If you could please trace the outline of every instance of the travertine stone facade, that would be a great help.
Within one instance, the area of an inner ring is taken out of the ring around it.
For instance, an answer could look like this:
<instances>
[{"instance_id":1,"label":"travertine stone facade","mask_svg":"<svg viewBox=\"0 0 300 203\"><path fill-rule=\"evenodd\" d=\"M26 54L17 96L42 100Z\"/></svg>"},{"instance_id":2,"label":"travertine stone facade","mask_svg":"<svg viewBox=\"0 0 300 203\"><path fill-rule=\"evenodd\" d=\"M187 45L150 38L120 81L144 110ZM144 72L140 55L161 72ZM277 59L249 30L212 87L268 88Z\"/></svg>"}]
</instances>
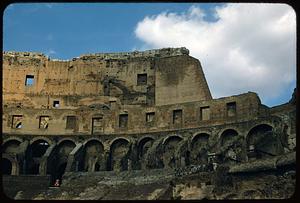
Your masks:
<instances>
[{"instance_id":1,"label":"travertine stone facade","mask_svg":"<svg viewBox=\"0 0 300 203\"><path fill-rule=\"evenodd\" d=\"M200 164L207 166L219 164L232 165L294 152L296 145L295 112L295 94L291 101L279 106L270 108L262 104L257 94L252 92L222 98L212 99L200 62L191 56L186 48L167 48L141 52L90 54L64 61L51 59L41 53L19 52L3 52L3 114L2 118L3 140L3 171L7 174L30 174L51 175L52 181L61 177L67 171L116 171L166 168L171 169Z\"/></svg>"}]
</instances>

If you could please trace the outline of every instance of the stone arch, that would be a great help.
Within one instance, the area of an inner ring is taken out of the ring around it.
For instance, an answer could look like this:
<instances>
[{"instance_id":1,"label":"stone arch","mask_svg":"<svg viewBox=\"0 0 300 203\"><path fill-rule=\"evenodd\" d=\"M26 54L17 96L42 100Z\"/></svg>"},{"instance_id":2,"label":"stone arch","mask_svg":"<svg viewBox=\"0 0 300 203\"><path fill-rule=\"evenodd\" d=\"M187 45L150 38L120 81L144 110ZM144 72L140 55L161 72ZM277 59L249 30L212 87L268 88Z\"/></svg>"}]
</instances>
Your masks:
<instances>
[{"instance_id":1,"label":"stone arch","mask_svg":"<svg viewBox=\"0 0 300 203\"><path fill-rule=\"evenodd\" d=\"M120 171L128 170L128 161L130 149L130 144L129 139L123 138L116 138L111 142L110 149L109 157L108 162L108 168L109 170Z\"/></svg>"},{"instance_id":2,"label":"stone arch","mask_svg":"<svg viewBox=\"0 0 300 203\"><path fill-rule=\"evenodd\" d=\"M154 138L149 136L146 136L142 138L138 141L137 146L138 144L138 154L141 159L145 154L146 154L148 150L152 145L154 141Z\"/></svg>"},{"instance_id":3,"label":"stone arch","mask_svg":"<svg viewBox=\"0 0 300 203\"><path fill-rule=\"evenodd\" d=\"M173 134L175 135L170 135L164 138L162 142L162 145L165 145L166 143L167 142L171 139L178 139L176 138L183 140L183 137L180 135Z\"/></svg>"},{"instance_id":4,"label":"stone arch","mask_svg":"<svg viewBox=\"0 0 300 203\"><path fill-rule=\"evenodd\" d=\"M177 159L176 151L177 147L179 144L183 139L181 136L177 135L171 135L164 139L162 143L163 145L163 159L164 167L169 168L174 168L176 165L176 157Z\"/></svg>"},{"instance_id":5,"label":"stone arch","mask_svg":"<svg viewBox=\"0 0 300 203\"><path fill-rule=\"evenodd\" d=\"M60 140L56 146L55 147L55 152L52 156L52 160L50 164L48 164L47 171L48 174L51 174L52 183L54 183L56 179L57 179L61 180L66 168L69 155L72 151L75 148L76 144L74 140L69 138L65 138L61 140Z\"/></svg>"},{"instance_id":6,"label":"stone arch","mask_svg":"<svg viewBox=\"0 0 300 203\"><path fill-rule=\"evenodd\" d=\"M248 153L247 154L249 159L257 159L276 155L282 150L282 146L281 146L279 141L273 132L273 128L272 126L268 124L263 123L255 126L250 129L247 135L246 140L246 144Z\"/></svg>"},{"instance_id":7,"label":"stone arch","mask_svg":"<svg viewBox=\"0 0 300 203\"><path fill-rule=\"evenodd\" d=\"M3 143L2 148L2 153L12 154L16 155L17 154L19 149L19 144L20 146L21 142L19 139L14 139L15 138L11 139L8 139Z\"/></svg>"},{"instance_id":8,"label":"stone arch","mask_svg":"<svg viewBox=\"0 0 300 203\"><path fill-rule=\"evenodd\" d=\"M200 133L195 133L192 138L191 141L191 149L195 148L194 144L195 145L198 142L200 142L206 145L207 145L209 140L210 134L205 132L198 132Z\"/></svg>"},{"instance_id":9,"label":"stone arch","mask_svg":"<svg viewBox=\"0 0 300 203\"><path fill-rule=\"evenodd\" d=\"M77 142L72 138L62 138L64 139L60 139L57 143L57 146L59 146L62 142L69 141L73 142L76 146Z\"/></svg>"},{"instance_id":10,"label":"stone arch","mask_svg":"<svg viewBox=\"0 0 300 203\"><path fill-rule=\"evenodd\" d=\"M54 144L53 143L53 141L47 137L43 136L39 136L32 138L30 141L30 145L36 141L39 140L43 140L45 141L50 145Z\"/></svg>"},{"instance_id":11,"label":"stone arch","mask_svg":"<svg viewBox=\"0 0 300 203\"><path fill-rule=\"evenodd\" d=\"M139 166L141 169L145 169L146 165L146 155L149 150L153 145L154 141L155 141L153 137L149 136L145 136L138 141L137 146L137 157L139 165Z\"/></svg>"},{"instance_id":12,"label":"stone arch","mask_svg":"<svg viewBox=\"0 0 300 203\"><path fill-rule=\"evenodd\" d=\"M17 160L10 156L6 154L2 154L1 165L1 170L2 174L11 175L18 175L19 173L19 165L17 161Z\"/></svg>"},{"instance_id":13,"label":"stone arch","mask_svg":"<svg viewBox=\"0 0 300 203\"><path fill-rule=\"evenodd\" d=\"M28 147L26 153L26 168L27 174L39 174L39 167L43 156L46 152L50 144L48 141L50 139L44 139L44 137L36 137L36 139L32 139L29 146Z\"/></svg>"},{"instance_id":14,"label":"stone arch","mask_svg":"<svg viewBox=\"0 0 300 203\"><path fill-rule=\"evenodd\" d=\"M96 137L92 137L92 138L87 139L83 142L83 146L85 146L88 142L93 141L97 141L100 142L104 147L103 141L102 143L102 139L101 141L100 139Z\"/></svg>"},{"instance_id":15,"label":"stone arch","mask_svg":"<svg viewBox=\"0 0 300 203\"><path fill-rule=\"evenodd\" d=\"M21 144L23 141L23 139L19 137L13 136L11 136L9 137L3 141L2 146L7 142L13 140L19 141Z\"/></svg>"},{"instance_id":16,"label":"stone arch","mask_svg":"<svg viewBox=\"0 0 300 203\"><path fill-rule=\"evenodd\" d=\"M202 132L197 134L196 134L192 137L191 144L191 163L196 165L197 164L207 164L208 160L208 143L210 135L207 133Z\"/></svg>"},{"instance_id":17,"label":"stone arch","mask_svg":"<svg viewBox=\"0 0 300 203\"><path fill-rule=\"evenodd\" d=\"M9 159L2 157L1 162L1 173L4 175L11 175L12 173L12 163Z\"/></svg>"},{"instance_id":18,"label":"stone arch","mask_svg":"<svg viewBox=\"0 0 300 203\"><path fill-rule=\"evenodd\" d=\"M232 128L227 129L223 130L220 134L220 137L219 138L221 146L223 146L230 143L235 137L239 135L238 131Z\"/></svg>"},{"instance_id":19,"label":"stone arch","mask_svg":"<svg viewBox=\"0 0 300 203\"><path fill-rule=\"evenodd\" d=\"M79 164L79 170L88 171L94 171L105 170L104 151L104 146L102 142L99 139L95 138L91 138L84 143L83 152L83 156L81 162L81 164Z\"/></svg>"}]
</instances>

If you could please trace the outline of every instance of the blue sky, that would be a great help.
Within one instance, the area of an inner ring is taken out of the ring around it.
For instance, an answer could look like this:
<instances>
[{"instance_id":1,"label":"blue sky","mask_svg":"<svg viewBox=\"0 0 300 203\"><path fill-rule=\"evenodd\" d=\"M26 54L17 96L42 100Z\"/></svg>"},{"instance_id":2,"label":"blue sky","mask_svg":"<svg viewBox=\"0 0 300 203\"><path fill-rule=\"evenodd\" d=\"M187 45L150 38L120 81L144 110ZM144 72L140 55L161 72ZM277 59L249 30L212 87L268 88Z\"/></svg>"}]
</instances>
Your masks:
<instances>
[{"instance_id":1,"label":"blue sky","mask_svg":"<svg viewBox=\"0 0 300 203\"><path fill-rule=\"evenodd\" d=\"M68 4L58 3L54 4L38 3L36 4L12 4L7 7L4 13L3 20L4 29L3 44L4 51L31 51L44 53L52 58L61 59L71 59L86 53L109 52L118 52L149 49L156 48L185 46L190 50L190 54L200 60L210 88L214 98L243 93L249 91L253 91L258 93L263 103L272 106L288 101L295 86L295 49L291 54L288 50L295 47L294 24L287 25L286 21L295 18L292 9L285 5L253 8L248 6L245 11L243 6L220 4L165 3L128 3ZM251 30L251 35L242 32L247 29ZM243 19L239 22L235 22L236 16ZM281 50L276 52L268 52L274 48ZM268 27L271 23L279 26ZM255 18L259 18L260 25ZM260 26L257 30L255 26Z\"/></svg>"},{"instance_id":2,"label":"blue sky","mask_svg":"<svg viewBox=\"0 0 300 203\"><path fill-rule=\"evenodd\" d=\"M137 23L147 15L157 14L164 11L181 12L188 8L193 4L163 4L127 3L123 4L119 3L100 3L96 4L92 3L80 4L81 3L65 4L61 3L51 4L40 3L36 4L12 4L5 10L4 17L4 50L29 51L35 51L47 53L53 58L62 59L70 59L85 53L104 52L112 52L129 51L139 46L139 42L134 34L134 30ZM214 5L202 5L207 9Z\"/></svg>"}]
</instances>

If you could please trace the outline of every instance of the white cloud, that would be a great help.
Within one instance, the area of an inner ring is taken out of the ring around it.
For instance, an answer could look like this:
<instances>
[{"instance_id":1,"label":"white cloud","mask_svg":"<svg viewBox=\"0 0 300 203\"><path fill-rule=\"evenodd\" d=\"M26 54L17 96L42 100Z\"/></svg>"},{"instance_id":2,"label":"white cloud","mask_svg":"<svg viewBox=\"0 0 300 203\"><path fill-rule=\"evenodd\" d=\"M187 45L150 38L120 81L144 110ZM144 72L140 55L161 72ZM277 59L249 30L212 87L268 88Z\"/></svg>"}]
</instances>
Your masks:
<instances>
[{"instance_id":1,"label":"white cloud","mask_svg":"<svg viewBox=\"0 0 300 203\"><path fill-rule=\"evenodd\" d=\"M164 12L154 16L147 16L137 24L135 31L136 36L145 43L139 49L144 49L168 47L187 47L190 51L190 55L199 59L203 67L209 86L214 98L236 94L251 91L258 92L263 101L279 97L288 88L291 83L295 82L296 64L296 16L292 8L284 4L239 4L227 4L223 6L216 7L213 14L217 21L209 22L204 20L205 12L200 8L194 5L190 9L183 13L170 13Z\"/></svg>"},{"instance_id":2,"label":"white cloud","mask_svg":"<svg viewBox=\"0 0 300 203\"><path fill-rule=\"evenodd\" d=\"M46 54L47 56L54 55L58 52L54 51L56 50L50 49L47 51L46 50Z\"/></svg>"}]
</instances>

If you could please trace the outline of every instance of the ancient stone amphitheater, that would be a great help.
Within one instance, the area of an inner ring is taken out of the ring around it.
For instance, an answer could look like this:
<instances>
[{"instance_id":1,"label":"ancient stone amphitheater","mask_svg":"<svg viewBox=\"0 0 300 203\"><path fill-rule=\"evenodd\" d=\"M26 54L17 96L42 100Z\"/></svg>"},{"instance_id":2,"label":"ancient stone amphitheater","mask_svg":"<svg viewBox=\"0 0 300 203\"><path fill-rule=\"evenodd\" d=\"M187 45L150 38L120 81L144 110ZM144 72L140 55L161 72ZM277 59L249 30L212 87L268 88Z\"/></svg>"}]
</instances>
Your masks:
<instances>
[{"instance_id":1,"label":"ancient stone amphitheater","mask_svg":"<svg viewBox=\"0 0 300 203\"><path fill-rule=\"evenodd\" d=\"M291 198L295 192L296 105L296 89L288 103L272 107L261 104L258 94L251 92L213 100L199 61L189 55L189 51L184 48L166 48L141 52L119 53L87 54L71 60L52 60L43 54L27 52L3 52L3 74L2 157L1 162L4 192L9 198L22 199L250 199ZM52 187L58 178L61 187Z\"/></svg>"}]
</instances>

